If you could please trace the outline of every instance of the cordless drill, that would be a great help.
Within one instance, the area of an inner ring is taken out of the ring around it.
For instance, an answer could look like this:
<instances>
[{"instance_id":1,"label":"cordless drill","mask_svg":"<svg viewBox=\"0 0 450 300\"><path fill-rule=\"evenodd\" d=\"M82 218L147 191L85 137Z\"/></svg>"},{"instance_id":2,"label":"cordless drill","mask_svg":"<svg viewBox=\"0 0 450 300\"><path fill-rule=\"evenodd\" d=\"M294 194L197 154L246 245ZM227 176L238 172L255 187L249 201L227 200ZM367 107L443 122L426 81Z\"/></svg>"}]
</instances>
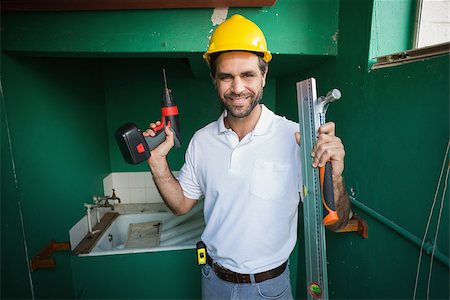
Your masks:
<instances>
[{"instance_id":1,"label":"cordless drill","mask_svg":"<svg viewBox=\"0 0 450 300\"><path fill-rule=\"evenodd\" d=\"M164 86L161 104L161 124L152 130L157 134L153 137L149 136L144 137L140 129L133 123L126 123L116 130L115 137L121 152L125 161L130 164L138 164L147 160L150 156L150 152L163 142L166 137L164 130L165 125L174 133L174 147L180 147L181 143L180 127L178 117L178 109L173 98L172 90L168 88L165 69L163 69Z\"/></svg>"}]
</instances>

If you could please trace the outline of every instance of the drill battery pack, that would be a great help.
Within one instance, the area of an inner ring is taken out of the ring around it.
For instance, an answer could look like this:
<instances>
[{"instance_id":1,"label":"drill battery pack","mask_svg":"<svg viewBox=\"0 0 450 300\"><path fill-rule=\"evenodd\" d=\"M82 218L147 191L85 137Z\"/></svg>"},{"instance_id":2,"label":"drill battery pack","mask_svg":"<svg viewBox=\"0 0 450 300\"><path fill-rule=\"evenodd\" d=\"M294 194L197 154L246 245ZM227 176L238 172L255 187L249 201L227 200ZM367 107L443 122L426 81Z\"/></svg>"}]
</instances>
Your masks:
<instances>
[{"instance_id":1,"label":"drill battery pack","mask_svg":"<svg viewBox=\"0 0 450 300\"><path fill-rule=\"evenodd\" d=\"M119 128L115 133L115 137L121 152L125 161L130 164L137 164L147 160L150 156L150 150L146 141L140 129L133 123L126 123Z\"/></svg>"}]
</instances>

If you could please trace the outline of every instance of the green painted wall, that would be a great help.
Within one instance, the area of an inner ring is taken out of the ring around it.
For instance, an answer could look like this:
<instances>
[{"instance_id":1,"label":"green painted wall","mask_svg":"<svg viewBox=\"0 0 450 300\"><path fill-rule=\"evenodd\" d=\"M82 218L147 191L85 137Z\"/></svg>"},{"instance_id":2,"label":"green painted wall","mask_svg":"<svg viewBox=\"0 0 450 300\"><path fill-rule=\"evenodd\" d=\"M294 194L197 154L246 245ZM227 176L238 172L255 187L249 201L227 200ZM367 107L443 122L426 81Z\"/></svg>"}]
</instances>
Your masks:
<instances>
[{"instance_id":1,"label":"green painted wall","mask_svg":"<svg viewBox=\"0 0 450 300\"><path fill-rule=\"evenodd\" d=\"M199 43L200 37L190 32L190 40L198 48L190 49L189 43L182 42L184 48L163 52L159 41L154 44L158 32L163 30L166 44L176 43L187 29L181 16L187 20L209 24L208 33L211 27L211 10L185 10L93 13L2 13L2 28L2 79L5 95L6 114L12 138L13 155L19 162L16 167L19 188L15 189L11 168L2 168L2 204L2 228L12 229L2 236L2 287L2 298L70 298L74 297L93 298L111 296L95 289L91 283L96 282L106 269L109 277L120 277L125 274L141 285L146 285L151 268L123 268L128 264L142 260L144 265L162 266L156 254L136 257L132 255L117 259L118 268L109 268L112 259L70 257L70 253L57 253L53 255L58 263L56 268L28 273L25 261L36 254L51 240L68 241L68 230L83 214L83 203L89 202L93 194L101 194L101 179L111 171L145 171L146 165L132 166L125 164L120 156L113 137L114 130L124 122L132 121L143 127L160 117L159 103L162 89L161 70L164 66L180 109L184 143L182 149L174 151L168 159L175 170L181 167L188 140L195 130L218 117L220 108L201 55L205 47ZM275 74L295 71L297 67L304 65L312 66L336 50L336 42L333 37L337 27L337 2L333 1L324 15L329 21L322 24L310 18L303 24L316 30L319 39L300 50L292 47L301 44L287 40L288 27L303 32L300 28L292 26L292 10L304 13L317 7L317 3L305 1L301 3L285 1L272 8L230 10L229 14L243 13L267 26L262 20L287 16L284 20L272 25L283 33L272 37L289 43L286 54L277 56L271 66ZM189 279L185 293L199 295L198 268L185 271L183 276ZM264 103L274 109L276 77L268 79ZM25 239L29 257L24 254L25 247L19 219L18 203L22 204ZM27 133L32 135L34 160L29 163L25 145L29 139ZM179 251L183 259L172 259L188 268L193 266L186 258L192 255L191 251ZM179 297L178 291L160 289L152 294L157 298L163 294L168 297ZM2 160L9 163L8 144L2 135ZM291 270L295 287L297 269L295 254L292 259ZM143 29L148 40L141 45L136 35ZM297 61L288 68L283 67L288 54ZM309 30L295 36L310 39L314 34ZM169 15L175 20L181 25L165 24ZM42 201L30 200L37 190ZM299 52L312 52L306 60ZM51 130L57 137L40 134ZM126 298L126 289L116 295ZM2 119L2 134L6 126L6 120ZM202 37L207 44L207 36ZM171 253L161 254L170 257Z\"/></svg>"},{"instance_id":2,"label":"green painted wall","mask_svg":"<svg viewBox=\"0 0 450 300\"><path fill-rule=\"evenodd\" d=\"M372 8L369 2L348 0L341 2L339 14L339 39L338 56L299 75L277 80L277 111L294 118L297 113L291 102L295 97L295 82L312 76L317 79L319 94L323 95L333 88L339 88L343 94L341 100L329 106L327 118L337 123L337 135L341 137L346 149L346 165L345 174L348 192L354 187L356 199L403 227L421 239L425 230L449 136L449 55L427 59L399 66L368 72ZM354 207L354 211L360 214L369 223L369 238L364 240L355 233L338 234L329 232L327 246L330 297L337 299L412 299L419 254L419 248L369 215ZM449 269L435 258L431 276L430 299L449 299ZM437 244L437 248L449 257L449 195L447 190ZM430 263L430 255L424 254L420 268L419 284L417 292L417 299L425 299ZM436 231L436 221L445 180L442 181L427 240L432 240ZM303 282L302 261L299 257L299 282ZM303 286L298 284L298 296L304 295ZM403 51L408 49L406 44L395 51ZM405 22L398 14L399 22Z\"/></svg>"},{"instance_id":3,"label":"green painted wall","mask_svg":"<svg viewBox=\"0 0 450 300\"><path fill-rule=\"evenodd\" d=\"M35 255L52 240L63 242L69 240L68 231L83 214L83 203L91 201L93 194L101 194L103 190L101 180L109 171L109 157L107 148L105 106L101 66L93 61L84 59L39 58L23 57L3 54L1 60L4 107L2 98L2 181L1 219L2 265L1 272L2 298L30 298L31 292L24 250L23 229L28 253L28 259ZM40 270L30 274L35 296L39 298L70 298L73 293L72 276L70 270L70 253L55 253L58 267L51 270ZM17 187L13 179L12 161L14 161ZM10 131L11 143L7 140L6 130ZM20 221L18 214L22 215L23 225Z\"/></svg>"},{"instance_id":4,"label":"green painted wall","mask_svg":"<svg viewBox=\"0 0 450 300\"><path fill-rule=\"evenodd\" d=\"M195 250L182 250L178 251L168 251L148 253L94 257L74 257L72 265L75 276L74 281L76 299L199 299L201 295L201 273L195 262Z\"/></svg>"},{"instance_id":5,"label":"green painted wall","mask_svg":"<svg viewBox=\"0 0 450 300\"><path fill-rule=\"evenodd\" d=\"M6 124L3 96L1 98L2 103L1 110L1 157L1 220L1 279L0 283L2 287L1 293L2 299L6 295L13 296L24 299L29 298L31 294L31 290L28 278L26 260L24 259L25 255L24 239L22 233L22 228L20 216L20 201L18 197L19 193L16 188L9 144L8 130Z\"/></svg>"},{"instance_id":6,"label":"green painted wall","mask_svg":"<svg viewBox=\"0 0 450 300\"><path fill-rule=\"evenodd\" d=\"M154 10L140 10L93 12L66 12L8 13L3 16L2 23L6 29L2 36L2 49L35 53L46 53L50 55L103 55L116 54L120 56L150 56L154 54L161 57L161 53L178 53L205 52L214 26L211 20L213 9L156 9ZM273 53L287 54L332 55L336 54L337 45L336 34L338 0L280 0L272 7L246 8L231 8L227 14L241 13L255 21L267 35L267 39Z\"/></svg>"},{"instance_id":7,"label":"green painted wall","mask_svg":"<svg viewBox=\"0 0 450 300\"><path fill-rule=\"evenodd\" d=\"M413 48L414 28L414 23L416 14L417 4L418 1L412 0L398 0L394 1L374 0L374 3L372 11L371 34L371 41L370 46L369 59L375 61L376 57L404 51Z\"/></svg>"},{"instance_id":8,"label":"green painted wall","mask_svg":"<svg viewBox=\"0 0 450 300\"><path fill-rule=\"evenodd\" d=\"M183 142L181 149L174 149L169 155L169 162L173 170L179 170L184 162L184 154L190 139L196 130L217 119L222 110L214 88L211 79L194 79L188 65L184 59L153 59L110 59L105 62L105 78L107 105L108 133L111 169L115 172L128 171L148 171L148 165L142 164L137 166L128 164L123 160L114 138L114 131L126 122L133 122L145 130L149 123L160 119L161 115L160 103L163 89L162 68L166 69L169 87L171 88L180 113L179 117ZM269 79L264 94L264 103L271 108L275 109L275 79Z\"/></svg>"},{"instance_id":9,"label":"green painted wall","mask_svg":"<svg viewBox=\"0 0 450 300\"><path fill-rule=\"evenodd\" d=\"M68 253L56 253L57 268L30 273L34 288L29 284L22 228L30 258L51 240L68 241L68 230L83 214L83 203L91 201L92 194L102 194L102 178L111 171L147 171L146 165L130 166L122 161L112 134L121 123L132 121L142 127L160 117L161 69L166 68L169 82L180 110L184 145L170 154L169 161L173 169L180 168L189 138L196 129L217 118L220 108L201 56L213 27L210 20L212 9L111 12L43 13L2 13L2 50L1 73L3 91L1 121L1 298L31 298L32 289L36 298L195 298L199 296L199 273L194 263L192 250L103 257L73 257ZM443 56L397 67L368 72L371 48L374 44L371 24L373 1L307 1L280 0L271 8L231 9L229 13L241 13L255 20L266 33L270 48L275 55L270 65L270 77L263 102L281 114L297 121L295 82L313 76L317 78L320 95L337 86L344 97L329 109L328 118L337 123L337 134L343 139L347 152L345 173L348 189L355 187L357 199L395 222L419 237L423 234L449 134L449 73L449 56ZM365 213L354 209L369 222L369 238L364 240L354 233L340 234L328 233L330 297L337 299L406 299L412 297L419 249ZM304 298L303 221L300 217L299 244L291 258L292 279L298 298ZM449 270L435 259L433 268L431 299L449 298ZM447 195L437 247L448 257L448 199ZM425 254L421 268L419 296L425 298L429 259ZM11 132L11 142L17 177L17 188L14 179L7 130ZM166 266L176 266L179 277L164 275L172 271Z\"/></svg>"},{"instance_id":10,"label":"green painted wall","mask_svg":"<svg viewBox=\"0 0 450 300\"><path fill-rule=\"evenodd\" d=\"M194 78L208 78L208 69L201 56L206 49L212 32L215 27L212 22L213 9L165 9L160 10L139 10L94 12L90 11L80 12L10 12L2 14L2 50L19 52L27 55L107 57L165 57L188 58ZM271 53L276 54L271 65L275 73L298 72L299 68L310 67L325 57L337 55L337 44L338 0L281 0L271 7L247 8L229 8L228 16L237 13L242 14L256 22L266 34ZM289 63L287 63L286 55L290 57Z\"/></svg>"}]
</instances>

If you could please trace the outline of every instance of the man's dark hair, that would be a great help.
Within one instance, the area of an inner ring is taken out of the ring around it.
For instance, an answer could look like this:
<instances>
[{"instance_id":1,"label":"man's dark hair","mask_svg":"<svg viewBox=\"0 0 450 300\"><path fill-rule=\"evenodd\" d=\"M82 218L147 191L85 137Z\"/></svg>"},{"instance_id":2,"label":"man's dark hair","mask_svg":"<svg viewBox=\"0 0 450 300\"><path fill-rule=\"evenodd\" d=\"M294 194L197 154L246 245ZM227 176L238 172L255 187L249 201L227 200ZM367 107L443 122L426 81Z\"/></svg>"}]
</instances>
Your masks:
<instances>
[{"instance_id":1,"label":"man's dark hair","mask_svg":"<svg viewBox=\"0 0 450 300\"><path fill-rule=\"evenodd\" d=\"M223 52L218 52L210 54L210 73L212 78L215 78L216 74L216 61L219 55L225 52L231 52L229 51L221 51ZM250 52L257 55L259 59L259 68L261 72L261 74L265 74L266 73L268 68L268 64L263 58L263 53L255 52Z\"/></svg>"}]
</instances>

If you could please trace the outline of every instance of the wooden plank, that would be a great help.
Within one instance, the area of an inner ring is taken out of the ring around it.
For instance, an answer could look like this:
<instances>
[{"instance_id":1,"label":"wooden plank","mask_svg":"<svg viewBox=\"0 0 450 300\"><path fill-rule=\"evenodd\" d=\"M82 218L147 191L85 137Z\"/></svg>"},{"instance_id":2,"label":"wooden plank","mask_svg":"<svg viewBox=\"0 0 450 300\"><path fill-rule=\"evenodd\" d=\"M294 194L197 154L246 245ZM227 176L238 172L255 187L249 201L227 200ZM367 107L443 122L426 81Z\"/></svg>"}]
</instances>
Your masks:
<instances>
[{"instance_id":1,"label":"wooden plank","mask_svg":"<svg viewBox=\"0 0 450 300\"><path fill-rule=\"evenodd\" d=\"M41 268L52 268L56 266L55 260L50 257L54 251L63 251L70 250L70 242L60 242L58 243L53 240L51 240L41 251L30 260L30 271L34 271Z\"/></svg>"},{"instance_id":2,"label":"wooden plank","mask_svg":"<svg viewBox=\"0 0 450 300\"><path fill-rule=\"evenodd\" d=\"M363 238L368 238L368 227L367 223L363 218L359 216L354 213L352 217L344 228L337 231L338 232L358 232L361 236Z\"/></svg>"},{"instance_id":3,"label":"wooden plank","mask_svg":"<svg viewBox=\"0 0 450 300\"><path fill-rule=\"evenodd\" d=\"M136 9L161 9L184 8L204 8L227 7L250 7L273 6L277 0L193 0L189 1L183 0L131 0L127 1L115 0L67 0L63 1L59 0L6 0L1 2L1 7L3 11L70 11L93 10L113 10Z\"/></svg>"},{"instance_id":4,"label":"wooden plank","mask_svg":"<svg viewBox=\"0 0 450 300\"><path fill-rule=\"evenodd\" d=\"M120 214L116 212L108 212L101 218L100 222L93 227L92 230L95 234L88 233L73 251L73 254L85 254L90 252L95 245L98 240Z\"/></svg>"}]
</instances>

